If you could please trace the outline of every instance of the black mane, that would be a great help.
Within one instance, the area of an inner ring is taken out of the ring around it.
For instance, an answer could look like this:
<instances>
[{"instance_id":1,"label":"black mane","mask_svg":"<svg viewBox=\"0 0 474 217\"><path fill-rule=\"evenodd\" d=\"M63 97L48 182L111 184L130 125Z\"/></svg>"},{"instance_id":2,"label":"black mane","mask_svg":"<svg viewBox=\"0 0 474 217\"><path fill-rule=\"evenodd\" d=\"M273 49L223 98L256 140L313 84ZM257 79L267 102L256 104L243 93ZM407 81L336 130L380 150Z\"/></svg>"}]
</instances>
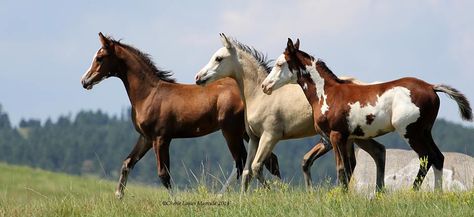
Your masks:
<instances>
[{"instance_id":1,"label":"black mane","mask_svg":"<svg viewBox=\"0 0 474 217\"><path fill-rule=\"evenodd\" d=\"M255 49L254 47L246 45L234 39L231 39L233 44L238 48L243 51L251 55L256 59L259 64L259 65L263 67L267 73L271 73L270 72L272 68L270 65L272 61L267 59L267 55Z\"/></svg>"},{"instance_id":2,"label":"black mane","mask_svg":"<svg viewBox=\"0 0 474 217\"><path fill-rule=\"evenodd\" d=\"M136 55L141 59L142 59L147 66L154 72L154 75L161 80L168 82L175 83L175 79L171 77L174 74L170 71L164 70L159 69L152 60L150 55L142 52L136 48L132 46L125 44L121 43L120 40L116 40L109 36L108 39L114 43L121 46L130 51Z\"/></svg>"}]
</instances>

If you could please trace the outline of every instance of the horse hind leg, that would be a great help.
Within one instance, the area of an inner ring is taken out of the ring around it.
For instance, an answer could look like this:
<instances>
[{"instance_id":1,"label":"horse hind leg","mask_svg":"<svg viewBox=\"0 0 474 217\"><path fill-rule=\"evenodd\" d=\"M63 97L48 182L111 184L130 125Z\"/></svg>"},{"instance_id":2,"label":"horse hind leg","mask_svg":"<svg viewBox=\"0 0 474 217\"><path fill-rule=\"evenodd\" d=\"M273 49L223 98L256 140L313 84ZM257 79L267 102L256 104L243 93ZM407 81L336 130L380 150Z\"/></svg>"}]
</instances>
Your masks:
<instances>
[{"instance_id":1,"label":"horse hind leg","mask_svg":"<svg viewBox=\"0 0 474 217\"><path fill-rule=\"evenodd\" d=\"M385 146L372 139L364 140L357 139L354 141L358 146L358 147L364 150L365 151L374 159L376 167L376 192L382 192L384 188L385 166L386 155L386 151Z\"/></svg>"},{"instance_id":2,"label":"horse hind leg","mask_svg":"<svg viewBox=\"0 0 474 217\"><path fill-rule=\"evenodd\" d=\"M440 191L442 191L443 181L443 172L444 160L444 156L437 146L433 139L430 131L429 130L426 134L426 138L428 142L429 145L430 143L431 152L433 156L433 166L435 181L434 186L435 190Z\"/></svg>"},{"instance_id":3,"label":"horse hind leg","mask_svg":"<svg viewBox=\"0 0 474 217\"><path fill-rule=\"evenodd\" d=\"M265 159L264 164L265 168L273 175L281 179L280 169L279 168L278 157L272 152L269 157Z\"/></svg>"},{"instance_id":4,"label":"horse hind leg","mask_svg":"<svg viewBox=\"0 0 474 217\"><path fill-rule=\"evenodd\" d=\"M330 134L330 140L334 150L335 155L337 175L339 184L341 185L344 191L348 191L348 183L352 173L350 164L350 160L348 154L349 153L347 145L348 145L347 141L347 137L342 135L341 133L333 130Z\"/></svg>"},{"instance_id":5,"label":"horse hind leg","mask_svg":"<svg viewBox=\"0 0 474 217\"><path fill-rule=\"evenodd\" d=\"M171 183L170 168L170 164L169 147L171 140L160 137L157 137L153 143L153 146L155 153L157 164L158 175L163 185L169 190L171 190Z\"/></svg>"},{"instance_id":6,"label":"horse hind leg","mask_svg":"<svg viewBox=\"0 0 474 217\"><path fill-rule=\"evenodd\" d=\"M436 167L435 175L437 181L435 181L435 185L439 187L440 184L442 184L442 170L444 159L443 155L439 151L433 141L431 135L430 130L424 130L419 128L422 128L413 124L407 127L407 133L403 136L412 148L418 155L420 160L420 165L419 170L415 179L413 183L413 189L418 192L425 178L427 173L432 165L436 163ZM422 131L422 133L419 132Z\"/></svg>"},{"instance_id":7,"label":"horse hind leg","mask_svg":"<svg viewBox=\"0 0 474 217\"><path fill-rule=\"evenodd\" d=\"M321 138L318 143L308 152L304 155L302 162L302 167L304 178L306 189L308 190L312 188L311 167L316 159L317 159L325 154L331 150L332 150L332 148L331 144L327 144L330 142L324 142Z\"/></svg>"},{"instance_id":8,"label":"horse hind leg","mask_svg":"<svg viewBox=\"0 0 474 217\"><path fill-rule=\"evenodd\" d=\"M235 168L234 168L219 192L219 195L223 195L229 186L237 180L242 174L245 161L246 161L247 153L244 145L242 136L238 136L235 131L222 129L223 136L226 140L227 144L235 163Z\"/></svg>"},{"instance_id":9,"label":"horse hind leg","mask_svg":"<svg viewBox=\"0 0 474 217\"><path fill-rule=\"evenodd\" d=\"M250 182L252 178L251 167L252 161L254 160L258 147L259 139L255 137L256 138L250 138L249 143L249 148L245 165L242 175L241 194L241 195L247 191Z\"/></svg>"},{"instance_id":10,"label":"horse hind leg","mask_svg":"<svg viewBox=\"0 0 474 217\"><path fill-rule=\"evenodd\" d=\"M227 144L229 151L230 151L235 163L235 166L237 170L237 178L241 176L246 158L247 152L244 145L242 136L237 135L237 132L231 130L223 129L222 128L222 132Z\"/></svg>"},{"instance_id":11,"label":"horse hind leg","mask_svg":"<svg viewBox=\"0 0 474 217\"><path fill-rule=\"evenodd\" d=\"M138 139L138 140L133 149L127 157L123 162L123 164L121 168L119 181L117 185L115 194L118 199L121 199L124 195L124 191L127 182L128 176L130 172L138 161L145 155L148 150L152 147L152 143L148 141L142 136L141 135Z\"/></svg>"}]
</instances>

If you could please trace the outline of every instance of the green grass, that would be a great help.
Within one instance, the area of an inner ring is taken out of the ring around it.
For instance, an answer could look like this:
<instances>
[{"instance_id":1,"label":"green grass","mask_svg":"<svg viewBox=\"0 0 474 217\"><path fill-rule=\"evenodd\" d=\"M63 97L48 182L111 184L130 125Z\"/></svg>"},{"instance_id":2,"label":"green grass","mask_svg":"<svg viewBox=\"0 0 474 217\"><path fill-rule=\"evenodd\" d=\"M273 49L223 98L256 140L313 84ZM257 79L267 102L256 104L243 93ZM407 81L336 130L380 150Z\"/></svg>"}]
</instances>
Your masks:
<instances>
[{"instance_id":1,"label":"green grass","mask_svg":"<svg viewBox=\"0 0 474 217\"><path fill-rule=\"evenodd\" d=\"M231 192L220 198L202 186L187 190L180 190L175 194L173 202L167 192L163 187L157 188L130 184L123 200L117 200L113 195L115 183L91 177L80 177L61 174L23 167L0 164L0 216L474 216L474 191L460 193L398 192L380 195L373 199L353 193L344 193L336 188L321 187L312 192L307 192L300 188L293 188L284 183L274 183L271 190L259 189L251 191L241 199L238 192Z\"/></svg>"}]
</instances>

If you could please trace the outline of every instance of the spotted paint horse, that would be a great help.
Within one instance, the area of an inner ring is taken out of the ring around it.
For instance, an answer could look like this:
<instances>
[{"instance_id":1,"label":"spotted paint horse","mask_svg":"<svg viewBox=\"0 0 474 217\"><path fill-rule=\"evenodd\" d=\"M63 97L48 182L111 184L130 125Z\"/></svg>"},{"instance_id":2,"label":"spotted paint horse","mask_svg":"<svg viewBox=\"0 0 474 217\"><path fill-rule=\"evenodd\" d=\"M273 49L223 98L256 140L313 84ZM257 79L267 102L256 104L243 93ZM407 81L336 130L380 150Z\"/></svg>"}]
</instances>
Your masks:
<instances>
[{"instance_id":1,"label":"spotted paint horse","mask_svg":"<svg viewBox=\"0 0 474 217\"><path fill-rule=\"evenodd\" d=\"M442 84L433 85L419 79L408 77L388 82L368 85L360 85L346 82L340 79L328 68L324 62L304 52L299 49L299 39L294 45L290 38L284 53L277 59L271 72L262 84L263 91L268 94L288 83L298 83L303 90L313 110L315 128L329 137L335 152L339 183L346 188L351 176L355 162L354 152L348 148L354 139L370 139L394 131L398 133L412 148L420 158L428 159L426 165L421 163L417 176L413 184L415 190L419 189L430 167L434 165L435 183L435 189L442 190L442 176L444 157L432 138L431 130L437 116L440 102L437 92L444 92L457 102L462 120L472 121L472 110L466 97L456 89Z\"/></svg>"}]
</instances>

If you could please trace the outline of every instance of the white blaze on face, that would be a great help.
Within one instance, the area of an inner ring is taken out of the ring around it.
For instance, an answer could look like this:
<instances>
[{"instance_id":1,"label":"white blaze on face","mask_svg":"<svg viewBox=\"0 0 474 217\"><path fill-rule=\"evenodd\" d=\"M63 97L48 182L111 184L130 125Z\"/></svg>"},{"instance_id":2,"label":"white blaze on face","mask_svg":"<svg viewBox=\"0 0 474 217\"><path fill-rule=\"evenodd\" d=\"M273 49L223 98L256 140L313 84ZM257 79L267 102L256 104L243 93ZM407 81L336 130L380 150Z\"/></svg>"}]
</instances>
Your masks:
<instances>
[{"instance_id":1,"label":"white blaze on face","mask_svg":"<svg viewBox=\"0 0 474 217\"><path fill-rule=\"evenodd\" d=\"M321 99L323 104L321 107L321 113L324 114L329 110L329 106L327 103L327 94L325 93L324 86L325 83L323 78L321 76L316 69L316 63L317 62L313 61L311 66L306 66L306 69L304 73L309 73L311 77L311 78L315 84L316 88L316 95L321 102Z\"/></svg>"},{"instance_id":2,"label":"white blaze on face","mask_svg":"<svg viewBox=\"0 0 474 217\"><path fill-rule=\"evenodd\" d=\"M218 50L211 58L206 66L205 66L198 72L197 76L198 76L203 80L207 80L211 81L219 79L228 76L229 70L223 64L223 60L224 58L228 58L230 55L229 51L224 47ZM217 57L223 59L220 61L216 61Z\"/></svg>"},{"instance_id":3,"label":"white blaze on face","mask_svg":"<svg viewBox=\"0 0 474 217\"><path fill-rule=\"evenodd\" d=\"M93 57L91 64L88 70L86 70L86 71L81 78L81 81L85 79L84 78L87 76L88 72L90 72L92 68L93 64L94 63L98 53L97 51Z\"/></svg>"},{"instance_id":4,"label":"white blaze on face","mask_svg":"<svg viewBox=\"0 0 474 217\"><path fill-rule=\"evenodd\" d=\"M358 127L360 127L364 133L364 136L353 136L360 138L369 138L377 136L382 132L386 133L395 130L403 137L406 133L406 127L410 124L415 122L420 116L419 108L411 101L410 91L404 87L395 87L384 92L381 96L377 96L377 100L374 105L367 104L362 106L360 102L349 103L350 109L348 119L349 130L352 132ZM372 117L371 123L368 123L367 119L368 115Z\"/></svg>"},{"instance_id":5,"label":"white blaze on face","mask_svg":"<svg viewBox=\"0 0 474 217\"><path fill-rule=\"evenodd\" d=\"M267 88L272 89L274 90L279 88L286 84L291 83L295 83L296 81L296 74L292 73L289 69L289 67L284 54L281 54L277 59L274 66L269 74L263 82L262 84Z\"/></svg>"}]
</instances>

